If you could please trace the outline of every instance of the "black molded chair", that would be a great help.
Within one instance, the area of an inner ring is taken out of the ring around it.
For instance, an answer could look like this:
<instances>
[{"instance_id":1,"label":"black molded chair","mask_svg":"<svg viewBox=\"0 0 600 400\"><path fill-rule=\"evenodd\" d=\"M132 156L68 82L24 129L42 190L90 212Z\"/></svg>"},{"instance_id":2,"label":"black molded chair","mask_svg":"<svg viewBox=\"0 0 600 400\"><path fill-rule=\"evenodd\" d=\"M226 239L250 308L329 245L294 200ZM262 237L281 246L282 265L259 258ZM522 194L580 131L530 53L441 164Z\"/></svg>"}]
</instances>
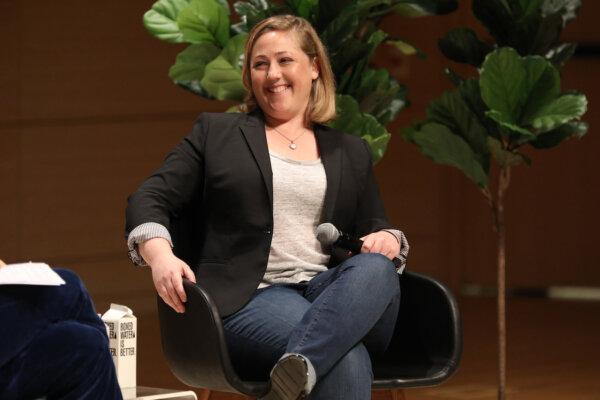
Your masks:
<instances>
[{"instance_id":1,"label":"black molded chair","mask_svg":"<svg viewBox=\"0 0 600 400\"><path fill-rule=\"evenodd\" d=\"M391 344L384 356L373 360L374 376L373 389L386 389L436 385L448 379L457 368L462 354L462 328L458 309L455 299L446 287L430 277L407 271L399 278L401 282L401 303L398 321ZM184 286L187 296L186 313L177 314L158 297L158 305L162 347L170 368L176 377L189 386L259 397L268 390L268 382L252 382L242 380L235 371L231 363L220 318L215 305L208 294L200 285L184 280Z\"/></svg>"},{"instance_id":2,"label":"black molded chair","mask_svg":"<svg viewBox=\"0 0 600 400\"><path fill-rule=\"evenodd\" d=\"M373 389L387 389L437 385L450 377L457 368L462 354L462 328L458 308L454 297L444 285L430 277L407 271L400 277L401 287L401 297L400 312L391 344L384 356L373 360L374 376ZM158 297L158 308L163 352L172 371L179 380L190 386L226 392L238 393L256 397L264 395L268 388L268 382L252 382L241 380L231 363L220 318L215 305L206 291L199 285L184 279L184 286L188 298L185 314L177 314Z\"/></svg>"}]
</instances>

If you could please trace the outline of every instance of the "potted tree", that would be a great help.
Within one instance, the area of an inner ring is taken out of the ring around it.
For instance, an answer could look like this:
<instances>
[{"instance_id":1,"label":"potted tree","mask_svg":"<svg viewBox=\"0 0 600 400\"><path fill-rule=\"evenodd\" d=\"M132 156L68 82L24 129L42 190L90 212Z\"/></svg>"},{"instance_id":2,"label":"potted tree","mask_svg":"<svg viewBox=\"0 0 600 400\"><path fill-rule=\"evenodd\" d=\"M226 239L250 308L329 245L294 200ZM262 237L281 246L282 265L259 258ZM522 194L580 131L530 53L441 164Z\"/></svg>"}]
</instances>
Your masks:
<instances>
[{"instance_id":1,"label":"potted tree","mask_svg":"<svg viewBox=\"0 0 600 400\"><path fill-rule=\"evenodd\" d=\"M523 163L532 164L523 152L523 148L546 149L554 147L570 138L580 138L587 132L587 124L578 120L586 112L587 100L583 94L575 92L560 92L560 69L574 53L576 45L572 43L559 43L559 36L566 24L574 19L581 4L581 0L472 0L472 13L483 24L493 41L479 39L473 30L463 27L453 29L440 39L438 45L443 54L449 59L475 67L474 76L466 78L447 68L446 73L456 87L430 103L427 111L427 118L402 132L404 138L419 147L422 153L436 162L456 167L478 186L492 212L494 229L497 234L497 290L498 296L499 380L498 399L505 399L506 372L505 286L506 242L504 211L504 197L509 186L512 168Z\"/></svg>"}]
</instances>

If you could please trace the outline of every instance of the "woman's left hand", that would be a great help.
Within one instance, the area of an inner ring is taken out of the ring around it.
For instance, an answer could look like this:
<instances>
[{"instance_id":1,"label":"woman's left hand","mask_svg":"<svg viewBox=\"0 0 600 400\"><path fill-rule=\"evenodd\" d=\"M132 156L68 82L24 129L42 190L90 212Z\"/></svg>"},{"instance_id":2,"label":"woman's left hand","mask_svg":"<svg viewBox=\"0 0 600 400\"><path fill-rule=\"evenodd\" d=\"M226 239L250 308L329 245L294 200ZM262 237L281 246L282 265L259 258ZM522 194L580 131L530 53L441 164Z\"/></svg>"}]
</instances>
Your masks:
<instances>
[{"instance_id":1,"label":"woman's left hand","mask_svg":"<svg viewBox=\"0 0 600 400\"><path fill-rule=\"evenodd\" d=\"M399 255L400 250L400 246L393 234L385 231L378 231L362 237L363 245L361 249L361 253L378 253L382 254L388 258L391 259Z\"/></svg>"}]
</instances>

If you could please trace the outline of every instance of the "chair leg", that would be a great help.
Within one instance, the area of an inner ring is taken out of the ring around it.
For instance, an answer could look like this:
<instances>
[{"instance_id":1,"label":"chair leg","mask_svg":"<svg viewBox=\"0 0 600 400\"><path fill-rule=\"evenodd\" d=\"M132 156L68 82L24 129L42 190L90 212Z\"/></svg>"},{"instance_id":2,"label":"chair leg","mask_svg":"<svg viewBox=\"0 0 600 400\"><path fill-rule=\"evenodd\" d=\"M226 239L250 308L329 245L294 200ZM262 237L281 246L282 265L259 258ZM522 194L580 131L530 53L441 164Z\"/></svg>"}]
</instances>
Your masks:
<instances>
[{"instance_id":1,"label":"chair leg","mask_svg":"<svg viewBox=\"0 0 600 400\"><path fill-rule=\"evenodd\" d=\"M199 400L256 400L251 397L238 394L206 390L206 393L203 393ZM206 397L202 396L206 395Z\"/></svg>"},{"instance_id":2,"label":"chair leg","mask_svg":"<svg viewBox=\"0 0 600 400\"><path fill-rule=\"evenodd\" d=\"M209 400L211 395L211 391L206 389L201 389L201 391L198 396L198 400Z\"/></svg>"},{"instance_id":3,"label":"chair leg","mask_svg":"<svg viewBox=\"0 0 600 400\"><path fill-rule=\"evenodd\" d=\"M372 391L372 400L406 400L405 394L403 389L392 389L390 390L376 390Z\"/></svg>"},{"instance_id":4,"label":"chair leg","mask_svg":"<svg viewBox=\"0 0 600 400\"><path fill-rule=\"evenodd\" d=\"M405 393L403 389L394 389L390 391L392 395L392 400L406 400L406 398Z\"/></svg>"}]
</instances>

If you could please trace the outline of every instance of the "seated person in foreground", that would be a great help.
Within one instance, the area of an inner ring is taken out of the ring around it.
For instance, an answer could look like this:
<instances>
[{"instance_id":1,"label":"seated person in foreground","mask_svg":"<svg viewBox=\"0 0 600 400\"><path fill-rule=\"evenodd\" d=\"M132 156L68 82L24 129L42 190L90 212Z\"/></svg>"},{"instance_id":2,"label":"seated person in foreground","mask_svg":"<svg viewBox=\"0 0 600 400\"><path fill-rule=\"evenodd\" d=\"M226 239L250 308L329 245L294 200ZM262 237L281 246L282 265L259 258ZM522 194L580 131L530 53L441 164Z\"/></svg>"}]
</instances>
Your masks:
<instances>
[{"instance_id":1,"label":"seated person in foreground","mask_svg":"<svg viewBox=\"0 0 600 400\"><path fill-rule=\"evenodd\" d=\"M114 364L108 348L108 339L105 326L95 311L90 297L82 282L74 272L57 268L56 271L67 284L58 286L0 285L0 399L5 400L27 399L120 400L122 396L117 380ZM0 268L6 265L0 261Z\"/></svg>"}]
</instances>

